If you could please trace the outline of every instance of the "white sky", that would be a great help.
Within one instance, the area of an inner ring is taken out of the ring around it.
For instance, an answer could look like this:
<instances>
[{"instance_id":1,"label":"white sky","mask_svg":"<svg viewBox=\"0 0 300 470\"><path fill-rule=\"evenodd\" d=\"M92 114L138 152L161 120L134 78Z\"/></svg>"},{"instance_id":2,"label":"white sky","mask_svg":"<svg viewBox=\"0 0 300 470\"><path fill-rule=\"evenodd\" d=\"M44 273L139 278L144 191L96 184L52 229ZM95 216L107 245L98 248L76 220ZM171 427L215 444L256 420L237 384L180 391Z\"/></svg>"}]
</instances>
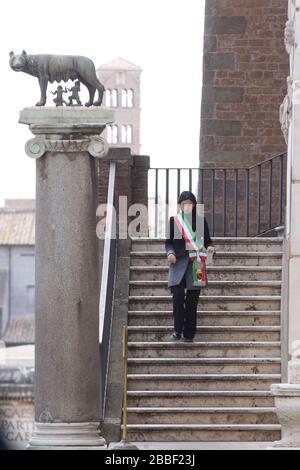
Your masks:
<instances>
[{"instance_id":1,"label":"white sky","mask_svg":"<svg viewBox=\"0 0 300 470\"><path fill-rule=\"evenodd\" d=\"M21 53L24 48L28 54L46 53L86 55L92 59L97 67L101 64L120 56L142 67L141 114L141 153L151 156L151 166L197 166L199 157L200 105L202 75L202 55L204 8L205 0L105 0L86 0L82 2L62 0L10 0L2 3L0 22L0 79L1 109L0 206L4 204L4 198L35 198L35 161L25 155L24 146L26 141L33 137L27 127L18 123L19 111L25 107L34 105L39 100L39 87L36 79L28 75L12 71L8 65L9 52ZM49 88L56 89L56 83Z\"/></svg>"}]
</instances>

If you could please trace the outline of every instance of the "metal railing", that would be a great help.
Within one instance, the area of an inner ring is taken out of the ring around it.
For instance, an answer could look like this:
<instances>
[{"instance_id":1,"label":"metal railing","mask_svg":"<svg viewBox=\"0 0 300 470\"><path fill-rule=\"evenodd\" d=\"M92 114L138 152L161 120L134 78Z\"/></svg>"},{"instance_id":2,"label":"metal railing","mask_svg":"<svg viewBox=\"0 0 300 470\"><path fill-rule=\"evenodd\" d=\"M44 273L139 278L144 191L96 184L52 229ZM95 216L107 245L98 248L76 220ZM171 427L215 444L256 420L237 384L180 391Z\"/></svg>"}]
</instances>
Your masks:
<instances>
[{"instance_id":1,"label":"metal railing","mask_svg":"<svg viewBox=\"0 0 300 470\"><path fill-rule=\"evenodd\" d=\"M124 374L123 397L123 403L122 426L122 441L126 443L127 437L127 390L128 386L127 382L128 366L127 360L128 362L128 326L126 325L127 326L123 326L123 368Z\"/></svg>"},{"instance_id":2,"label":"metal railing","mask_svg":"<svg viewBox=\"0 0 300 470\"><path fill-rule=\"evenodd\" d=\"M210 225L210 236L232 237L245 236L264 236L276 228L283 225L285 202L286 164L286 152L271 157L265 161L246 168L242 167L228 168L221 167L207 168L150 168L148 185L149 189L148 199L149 205L149 235L153 237L165 236L166 224L169 216L177 211L177 199L181 191L186 190L193 191L197 198L198 203L204 204L206 218Z\"/></svg>"},{"instance_id":3,"label":"metal railing","mask_svg":"<svg viewBox=\"0 0 300 470\"><path fill-rule=\"evenodd\" d=\"M105 403L110 346L111 335L112 315L115 275L116 253L116 238L113 234L114 220L113 210L114 206L115 192L116 162L110 161L107 200L106 229L103 249L102 270L101 286L99 304L99 339L100 343L101 377L100 391L102 416L104 416L105 408Z\"/></svg>"}]
</instances>

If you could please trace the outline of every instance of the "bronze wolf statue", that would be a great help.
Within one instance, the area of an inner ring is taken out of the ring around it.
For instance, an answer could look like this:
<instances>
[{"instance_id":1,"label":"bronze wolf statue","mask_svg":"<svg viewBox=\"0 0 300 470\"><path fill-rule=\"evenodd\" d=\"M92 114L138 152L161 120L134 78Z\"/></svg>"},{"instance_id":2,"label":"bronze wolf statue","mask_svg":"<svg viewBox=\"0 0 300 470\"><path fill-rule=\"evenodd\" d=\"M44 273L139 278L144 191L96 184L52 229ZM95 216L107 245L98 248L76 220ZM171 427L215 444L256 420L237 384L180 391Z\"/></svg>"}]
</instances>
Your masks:
<instances>
[{"instance_id":1,"label":"bronze wolf statue","mask_svg":"<svg viewBox=\"0 0 300 470\"><path fill-rule=\"evenodd\" d=\"M38 78L41 92L41 99L35 106L45 106L47 98L46 94L47 90L48 82L58 82L72 80L78 80L88 88L89 94L89 100L85 106L100 106L102 103L104 87L100 82L97 77L95 66L92 60L83 56L61 55L39 54L41 55L29 55L24 51L18 55L11 51L9 55L9 61L11 68L15 71L21 71ZM94 102L94 97L97 89L99 94L98 100Z\"/></svg>"}]
</instances>

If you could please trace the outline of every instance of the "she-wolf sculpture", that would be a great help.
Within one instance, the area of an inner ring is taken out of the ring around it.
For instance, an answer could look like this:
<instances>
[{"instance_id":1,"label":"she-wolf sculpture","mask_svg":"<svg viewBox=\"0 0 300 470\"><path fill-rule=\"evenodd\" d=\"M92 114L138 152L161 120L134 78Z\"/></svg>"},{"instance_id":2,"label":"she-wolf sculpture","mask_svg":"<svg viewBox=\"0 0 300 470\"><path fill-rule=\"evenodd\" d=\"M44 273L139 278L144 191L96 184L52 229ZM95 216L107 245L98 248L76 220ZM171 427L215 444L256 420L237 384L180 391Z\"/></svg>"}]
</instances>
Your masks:
<instances>
[{"instance_id":1,"label":"she-wolf sculpture","mask_svg":"<svg viewBox=\"0 0 300 470\"><path fill-rule=\"evenodd\" d=\"M24 50L21 54L14 54L14 52L10 52L9 57L9 62L12 69L18 72L22 71L38 78L41 92L41 99L35 106L45 106L47 98L47 90L48 82L58 82L72 80L78 80L86 86L89 92L89 100L85 106L100 106L102 103L104 87L99 80L96 73L95 66L92 60L83 56L61 55L39 54L41 55L28 55ZM97 89L99 95L98 100L94 102L94 97Z\"/></svg>"}]
</instances>

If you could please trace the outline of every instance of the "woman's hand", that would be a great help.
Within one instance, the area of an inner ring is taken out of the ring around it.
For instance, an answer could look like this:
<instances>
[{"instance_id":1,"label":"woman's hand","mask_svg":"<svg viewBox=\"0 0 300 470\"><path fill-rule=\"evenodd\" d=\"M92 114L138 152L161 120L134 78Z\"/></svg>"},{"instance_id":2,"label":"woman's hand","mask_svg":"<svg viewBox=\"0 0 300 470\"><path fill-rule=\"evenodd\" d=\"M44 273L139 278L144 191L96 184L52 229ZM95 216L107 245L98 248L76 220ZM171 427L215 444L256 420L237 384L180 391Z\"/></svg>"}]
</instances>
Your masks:
<instances>
[{"instance_id":1,"label":"woman's hand","mask_svg":"<svg viewBox=\"0 0 300 470\"><path fill-rule=\"evenodd\" d=\"M173 254L169 254L168 256L168 260L171 264L175 264L177 260L176 261L176 256Z\"/></svg>"},{"instance_id":2,"label":"woman's hand","mask_svg":"<svg viewBox=\"0 0 300 470\"><path fill-rule=\"evenodd\" d=\"M209 245L207 249L208 253L212 253L213 254L216 250L214 246L213 245Z\"/></svg>"}]
</instances>

